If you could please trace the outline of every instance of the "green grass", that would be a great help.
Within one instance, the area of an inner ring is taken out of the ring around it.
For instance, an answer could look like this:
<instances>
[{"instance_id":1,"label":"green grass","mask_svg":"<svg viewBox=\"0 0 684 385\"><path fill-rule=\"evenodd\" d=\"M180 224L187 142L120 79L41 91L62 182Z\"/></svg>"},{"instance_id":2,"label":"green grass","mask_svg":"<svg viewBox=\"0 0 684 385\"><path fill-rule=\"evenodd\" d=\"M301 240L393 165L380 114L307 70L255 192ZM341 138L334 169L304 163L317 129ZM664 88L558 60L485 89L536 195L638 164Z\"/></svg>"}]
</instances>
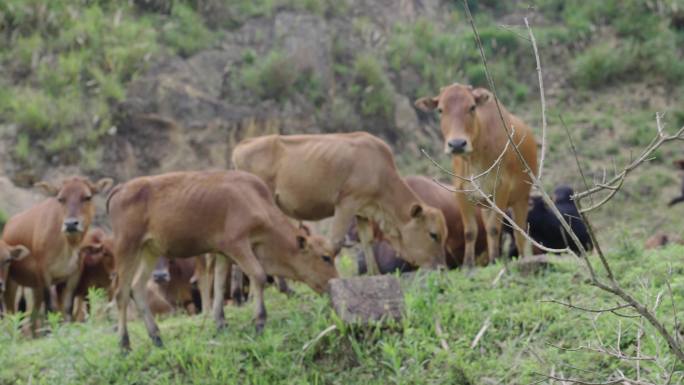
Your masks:
<instances>
[{"instance_id":1,"label":"green grass","mask_svg":"<svg viewBox=\"0 0 684 385\"><path fill-rule=\"evenodd\" d=\"M317 296L301 285L296 286L297 296L288 298L270 288L266 293L269 318L264 335L254 335L251 307L227 307L228 331L217 335L212 321L200 317L176 316L162 320L161 327L165 348L153 348L139 320L131 323L133 353L120 356L112 324L98 317L84 324L61 324L52 316L50 336L29 341L16 332L18 319L11 317L0 322L1 364L0 383L32 384L114 384L137 383L178 384L481 384L494 380L505 384L528 384L540 380L554 368L555 372L592 381L603 381L618 368L630 377L635 375L634 364L591 352L561 350L551 345L569 348L596 343L599 336L604 344L613 345L619 340L623 354L635 354L638 319L620 318L609 313L601 315L583 313L544 301L554 299L592 308L610 307L616 302L587 283L586 273L575 260L566 260L537 275L523 276L516 271L504 277L496 287L490 286L501 265L480 269L470 278L459 271L423 276L404 286L406 308L404 321L387 327L362 329L345 326L333 313L326 298ZM609 257L621 282L652 307L669 279L676 302L684 298L684 281L678 261L684 248L678 246L655 252L644 251L628 236ZM642 342L642 355L659 355L660 363L668 367L674 362L664 343L647 324ZM672 327L672 305L670 295L664 295L656 313L668 327ZM658 382L661 372L652 361L643 361L641 379ZM474 350L469 346L487 318L492 323ZM319 333L333 324L338 329L318 338ZM439 337L434 324L438 319L443 334ZM448 344L448 352L441 347L440 337Z\"/></svg>"}]
</instances>

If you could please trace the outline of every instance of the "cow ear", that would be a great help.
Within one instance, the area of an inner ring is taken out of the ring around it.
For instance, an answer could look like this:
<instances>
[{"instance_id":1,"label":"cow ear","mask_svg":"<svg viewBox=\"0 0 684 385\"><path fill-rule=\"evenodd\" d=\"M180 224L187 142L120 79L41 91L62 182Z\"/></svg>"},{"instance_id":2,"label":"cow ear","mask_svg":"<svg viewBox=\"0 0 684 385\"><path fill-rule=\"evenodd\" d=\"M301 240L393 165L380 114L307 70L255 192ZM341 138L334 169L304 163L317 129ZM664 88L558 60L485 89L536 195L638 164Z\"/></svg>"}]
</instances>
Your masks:
<instances>
[{"instance_id":1,"label":"cow ear","mask_svg":"<svg viewBox=\"0 0 684 385\"><path fill-rule=\"evenodd\" d=\"M412 218L416 218L421 216L423 213L423 208L420 204L416 203L415 203L411 206L410 211L410 215Z\"/></svg>"},{"instance_id":2,"label":"cow ear","mask_svg":"<svg viewBox=\"0 0 684 385\"><path fill-rule=\"evenodd\" d=\"M492 95L490 91L484 88L477 88L472 91L473 95L475 99L476 105L481 106L492 98Z\"/></svg>"},{"instance_id":3,"label":"cow ear","mask_svg":"<svg viewBox=\"0 0 684 385\"><path fill-rule=\"evenodd\" d=\"M296 240L297 240L297 244L299 248L299 249L304 250L307 246L307 241L306 237L301 235L297 235Z\"/></svg>"},{"instance_id":4,"label":"cow ear","mask_svg":"<svg viewBox=\"0 0 684 385\"><path fill-rule=\"evenodd\" d=\"M13 261L17 261L22 259L29 255L30 253L29 249L26 247L22 245L18 245L14 246L10 246L10 256Z\"/></svg>"},{"instance_id":5,"label":"cow ear","mask_svg":"<svg viewBox=\"0 0 684 385\"><path fill-rule=\"evenodd\" d=\"M419 109L423 111L428 112L433 111L436 107L437 109L438 103L439 101L437 97L422 97L414 102L414 106Z\"/></svg>"},{"instance_id":6,"label":"cow ear","mask_svg":"<svg viewBox=\"0 0 684 385\"><path fill-rule=\"evenodd\" d=\"M91 189L93 194L106 192L113 184L113 179L109 178L102 178L92 185Z\"/></svg>"},{"instance_id":7,"label":"cow ear","mask_svg":"<svg viewBox=\"0 0 684 385\"><path fill-rule=\"evenodd\" d=\"M50 196L55 196L59 193L59 188L53 184L49 182L43 181L33 184L35 185L32 186L41 190L46 194Z\"/></svg>"}]
</instances>

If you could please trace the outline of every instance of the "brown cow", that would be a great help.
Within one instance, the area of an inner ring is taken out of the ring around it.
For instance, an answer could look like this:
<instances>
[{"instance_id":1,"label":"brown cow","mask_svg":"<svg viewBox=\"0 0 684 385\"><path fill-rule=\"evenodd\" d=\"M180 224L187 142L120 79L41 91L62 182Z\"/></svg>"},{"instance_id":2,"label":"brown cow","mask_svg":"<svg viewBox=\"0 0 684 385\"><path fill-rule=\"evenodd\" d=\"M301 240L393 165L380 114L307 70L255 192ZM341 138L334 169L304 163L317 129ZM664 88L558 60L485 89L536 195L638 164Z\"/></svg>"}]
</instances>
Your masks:
<instances>
[{"instance_id":1,"label":"brown cow","mask_svg":"<svg viewBox=\"0 0 684 385\"><path fill-rule=\"evenodd\" d=\"M181 258L208 253L218 253L215 270L214 293L224 293L228 257L241 267L251 280L255 301L256 330L261 332L266 320L266 312L263 300L263 289L267 273L303 281L320 294L325 290L330 279L338 276L332 255L332 248L322 237L304 235L278 210L267 186L256 176L239 171L214 171L210 172L178 172L137 178L115 188L109 197L109 209L114 232L114 253L117 259L117 275L118 285L116 297L119 313L119 333L123 349L130 349L126 313L132 287L133 296L144 319L150 337L156 345L162 346L159 330L145 300L145 285L160 254L172 258ZM216 295L213 305L216 322L219 329L225 326L222 296Z\"/></svg>"},{"instance_id":2,"label":"brown cow","mask_svg":"<svg viewBox=\"0 0 684 385\"><path fill-rule=\"evenodd\" d=\"M446 227L444 217L440 211L427 205L407 186L398 173L390 147L380 139L364 132L311 135L273 135L247 139L241 142L233 151L232 161L236 168L251 172L261 177L273 192L277 204L287 215L299 220L319 220L333 216L333 221L331 238L337 254L344 243L345 235L353 219L357 217L360 237L366 256L370 274L378 274L370 245L372 240L372 229L369 221L374 221L380 225L385 236L407 261L415 265L433 267L444 264L443 247L446 236Z\"/></svg>"},{"instance_id":3,"label":"brown cow","mask_svg":"<svg viewBox=\"0 0 684 385\"><path fill-rule=\"evenodd\" d=\"M199 293L194 284L193 279L198 264L197 260L203 257L170 259L163 256L158 258L151 280L148 285L148 293L151 286L157 286L155 291L164 301L170 305L170 310L158 311L151 305L152 314L167 313L175 309L180 308L186 309L191 314L196 314L203 306L208 308L208 302L204 303L200 303Z\"/></svg>"},{"instance_id":4,"label":"brown cow","mask_svg":"<svg viewBox=\"0 0 684 385\"><path fill-rule=\"evenodd\" d=\"M445 152L452 156L452 166L455 174L466 178L481 174L491 168L505 149L506 151L499 166L476 181L485 194L493 197L495 205L504 211L511 207L514 221L520 228L525 229L528 209L528 198L531 187L531 179L518 158L512 145L506 146L508 139L504 129L508 129L512 134L513 140L529 167L537 173L537 146L532 130L521 120L500 105L506 124L504 128L492 94L487 89L455 84L442 88L438 96L421 98L415 102L415 106L425 111L437 110L441 116L441 129L445 144ZM464 260L467 267L474 266L475 246L478 231L473 200L483 202L481 194L469 192L474 189L470 182L454 177L454 187L460 191L455 193L462 214L466 244ZM493 210L485 215L489 261L493 262L500 252L501 216ZM515 232L515 239L518 250L524 253L526 240L522 234Z\"/></svg>"},{"instance_id":5,"label":"brown cow","mask_svg":"<svg viewBox=\"0 0 684 385\"><path fill-rule=\"evenodd\" d=\"M451 269L462 266L465 246L463 223L460 210L450 191L425 176L409 176L404 179L408 186L427 204L441 210L445 218L448 231L445 246L446 265ZM380 230L374 225L374 244L375 256L381 273L390 272L395 270L406 271L413 270L409 267L404 265L395 251L384 239ZM476 245L476 256L486 250L486 237L480 209L476 208L476 216L479 230Z\"/></svg>"},{"instance_id":6,"label":"brown cow","mask_svg":"<svg viewBox=\"0 0 684 385\"><path fill-rule=\"evenodd\" d=\"M11 263L9 277L19 285L32 288L34 303L31 317L34 328L38 313L45 298L45 294L51 286L61 282L66 282L63 301L65 320L71 320L73 300L73 293L80 279L80 259L78 251L84 236L87 232L95 212L95 206L92 201L93 195L105 191L113 182L108 178L102 179L95 183L85 178L73 177L63 181L59 187L46 182L40 182L36 186L44 189L51 197L36 205L10 218L3 231L3 240L10 245L22 244L30 250L30 256ZM5 297L8 304L8 298L14 298L14 293L8 290Z\"/></svg>"},{"instance_id":7,"label":"brown cow","mask_svg":"<svg viewBox=\"0 0 684 385\"><path fill-rule=\"evenodd\" d=\"M105 290L110 300L112 296L112 277L115 270L115 263L112 250L113 242L112 237L99 228L94 228L89 230L81 243L79 252L81 261L80 278L73 295L76 306L75 314L78 319L83 319L85 309L81 307L86 303L89 288L99 288ZM63 297L63 293L66 285L63 283L57 286L58 297Z\"/></svg>"},{"instance_id":8,"label":"brown cow","mask_svg":"<svg viewBox=\"0 0 684 385\"><path fill-rule=\"evenodd\" d=\"M4 294L7 277L10 264L14 261L18 261L28 256L30 252L28 248L22 245L11 246L0 239L0 295ZM6 304L4 300L0 299L0 314L4 311L5 307L13 307L14 301Z\"/></svg>"}]
</instances>

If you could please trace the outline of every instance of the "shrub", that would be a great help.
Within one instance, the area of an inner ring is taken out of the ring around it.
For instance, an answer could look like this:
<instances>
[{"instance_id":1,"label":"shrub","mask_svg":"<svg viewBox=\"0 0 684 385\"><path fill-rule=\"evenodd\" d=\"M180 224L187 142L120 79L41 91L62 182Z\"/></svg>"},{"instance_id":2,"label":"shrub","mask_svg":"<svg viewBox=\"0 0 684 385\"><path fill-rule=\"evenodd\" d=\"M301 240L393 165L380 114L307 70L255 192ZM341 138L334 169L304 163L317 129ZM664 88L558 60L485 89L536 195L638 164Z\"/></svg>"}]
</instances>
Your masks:
<instances>
[{"instance_id":1,"label":"shrub","mask_svg":"<svg viewBox=\"0 0 684 385\"><path fill-rule=\"evenodd\" d=\"M570 64L571 78L575 84L581 87L588 88L606 85L610 84L628 74L631 68L633 68L636 57L633 46L629 46L615 47L608 43L600 43L590 48L577 56Z\"/></svg>"},{"instance_id":2,"label":"shrub","mask_svg":"<svg viewBox=\"0 0 684 385\"><path fill-rule=\"evenodd\" d=\"M356 58L353 68L354 77L354 97L360 107L361 114L366 117L374 117L385 120L393 119L394 110L394 103L390 85L383 68L377 60L371 54L362 54Z\"/></svg>"},{"instance_id":3,"label":"shrub","mask_svg":"<svg viewBox=\"0 0 684 385\"><path fill-rule=\"evenodd\" d=\"M175 52L181 56L187 57L208 46L212 41L212 33L205 26L199 15L186 5L182 3L176 3L172 10L172 16L164 26L161 31L161 41L170 46Z\"/></svg>"},{"instance_id":4,"label":"shrub","mask_svg":"<svg viewBox=\"0 0 684 385\"><path fill-rule=\"evenodd\" d=\"M271 99L281 100L288 96L293 91L293 87L298 78L299 73L291 59L276 51L272 51L264 60L243 69L241 75L241 81L243 86L261 99Z\"/></svg>"}]
</instances>

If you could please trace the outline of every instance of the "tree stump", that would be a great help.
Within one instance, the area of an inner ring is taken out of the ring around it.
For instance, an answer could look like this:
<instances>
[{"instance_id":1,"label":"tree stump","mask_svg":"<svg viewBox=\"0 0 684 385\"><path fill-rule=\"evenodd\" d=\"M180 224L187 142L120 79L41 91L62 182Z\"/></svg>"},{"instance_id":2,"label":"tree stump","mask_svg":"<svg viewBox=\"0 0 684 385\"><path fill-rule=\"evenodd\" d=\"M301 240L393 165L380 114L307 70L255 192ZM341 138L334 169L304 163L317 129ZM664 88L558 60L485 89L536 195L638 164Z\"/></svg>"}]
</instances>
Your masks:
<instances>
[{"instance_id":1,"label":"tree stump","mask_svg":"<svg viewBox=\"0 0 684 385\"><path fill-rule=\"evenodd\" d=\"M391 319L397 321L401 319L404 311L404 299L399 280L395 276L387 275L369 276L334 279L330 281L329 292L334 310L345 323L366 325L370 323L381 322Z\"/></svg>"}]
</instances>

